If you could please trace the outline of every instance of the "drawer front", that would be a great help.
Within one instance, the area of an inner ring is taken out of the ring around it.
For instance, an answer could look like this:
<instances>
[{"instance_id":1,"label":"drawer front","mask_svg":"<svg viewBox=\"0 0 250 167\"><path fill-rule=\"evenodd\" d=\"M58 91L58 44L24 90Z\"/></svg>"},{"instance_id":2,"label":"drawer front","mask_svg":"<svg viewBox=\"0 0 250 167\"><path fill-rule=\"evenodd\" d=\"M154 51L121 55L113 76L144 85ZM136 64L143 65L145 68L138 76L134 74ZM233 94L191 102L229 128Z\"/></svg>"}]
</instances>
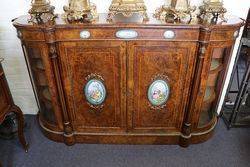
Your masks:
<instances>
[{"instance_id":1,"label":"drawer front","mask_svg":"<svg viewBox=\"0 0 250 167\"><path fill-rule=\"evenodd\" d=\"M160 29L146 28L143 29L139 28L101 28L103 29L97 28L85 28L81 29L61 29L57 31L56 32L56 36L58 41L79 40L107 39L132 40L154 39L165 40L189 41L197 41L199 36L199 30L195 29L191 29L187 30L188 29L166 28L158 28ZM131 39L131 35L133 36ZM118 35L121 34L123 35ZM121 36L124 35L126 36Z\"/></svg>"},{"instance_id":2,"label":"drawer front","mask_svg":"<svg viewBox=\"0 0 250 167\"><path fill-rule=\"evenodd\" d=\"M133 131L158 132L180 131L183 120L183 118L189 92L192 71L195 60L196 43L163 42L141 42L130 42L129 47L129 68L128 90L129 94L128 101L129 107L128 105L129 112L131 116L130 121L130 127Z\"/></svg>"},{"instance_id":3,"label":"drawer front","mask_svg":"<svg viewBox=\"0 0 250 167\"><path fill-rule=\"evenodd\" d=\"M68 104L68 108L74 127L77 132L92 132L123 131L123 127L125 127L125 121L124 117L125 113L125 98L123 94L125 86L126 74L125 75L126 70L125 49L125 43L117 41L90 41L86 42L68 42L60 43L60 58L62 65L62 75L64 83L64 87Z\"/></svg>"}]
</instances>

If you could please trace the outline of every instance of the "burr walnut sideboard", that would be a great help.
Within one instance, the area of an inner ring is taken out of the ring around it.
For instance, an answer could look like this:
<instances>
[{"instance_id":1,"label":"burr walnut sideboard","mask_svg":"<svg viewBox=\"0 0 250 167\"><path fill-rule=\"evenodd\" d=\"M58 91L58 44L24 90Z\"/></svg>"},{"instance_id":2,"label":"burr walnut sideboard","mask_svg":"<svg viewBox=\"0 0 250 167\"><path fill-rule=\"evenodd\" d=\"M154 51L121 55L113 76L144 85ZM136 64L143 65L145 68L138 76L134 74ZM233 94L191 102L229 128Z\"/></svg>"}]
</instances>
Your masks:
<instances>
[{"instance_id":1,"label":"burr walnut sideboard","mask_svg":"<svg viewBox=\"0 0 250 167\"><path fill-rule=\"evenodd\" d=\"M125 144L178 144L184 146L205 141L211 137L217 121L215 109L221 92L235 40L238 36L239 30L243 23L242 19L234 18L222 23L213 25L196 23L184 24L168 24L160 22L151 17L150 21L141 23L131 20L124 20L118 17L114 22L106 22L106 14L101 14L98 21L91 23L68 23L60 17L56 19L54 23L39 25L28 23L28 16L23 16L15 19L13 23L16 28L23 47L24 53L35 90L40 110L39 115L39 120L42 131L50 139L70 145L77 143L102 143Z\"/></svg>"}]
</instances>

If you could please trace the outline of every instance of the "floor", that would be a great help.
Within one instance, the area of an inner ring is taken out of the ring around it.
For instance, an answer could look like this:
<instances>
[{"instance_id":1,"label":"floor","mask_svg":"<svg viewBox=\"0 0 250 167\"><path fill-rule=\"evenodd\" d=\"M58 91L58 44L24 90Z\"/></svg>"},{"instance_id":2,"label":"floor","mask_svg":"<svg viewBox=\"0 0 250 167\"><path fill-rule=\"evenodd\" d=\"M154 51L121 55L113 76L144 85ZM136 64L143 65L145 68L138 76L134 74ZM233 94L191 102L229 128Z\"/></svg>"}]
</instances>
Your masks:
<instances>
[{"instance_id":1,"label":"floor","mask_svg":"<svg viewBox=\"0 0 250 167\"><path fill-rule=\"evenodd\" d=\"M63 144L51 141L44 137L40 131L35 116L27 116L26 119L28 125L25 132L30 145L29 153L25 153L21 147L17 139L14 139L9 141L0 139L0 161L4 167L57 167L72 166L76 167L80 166L85 167L169 167L235 167L250 167L250 129L235 129L227 130L222 120L219 121L214 137L210 140L202 144L194 145L187 148L182 148L178 146L172 145L155 146L151 145L95 145L79 144L69 147Z\"/></svg>"}]
</instances>

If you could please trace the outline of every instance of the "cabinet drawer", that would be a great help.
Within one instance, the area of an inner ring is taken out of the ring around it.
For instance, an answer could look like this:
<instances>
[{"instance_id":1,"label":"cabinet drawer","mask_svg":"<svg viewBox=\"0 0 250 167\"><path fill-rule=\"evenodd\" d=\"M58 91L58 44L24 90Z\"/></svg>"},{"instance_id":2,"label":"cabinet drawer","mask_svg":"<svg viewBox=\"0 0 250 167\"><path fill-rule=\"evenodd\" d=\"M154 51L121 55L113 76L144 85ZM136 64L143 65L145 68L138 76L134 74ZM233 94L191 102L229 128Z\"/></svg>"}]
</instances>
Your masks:
<instances>
[{"instance_id":1,"label":"cabinet drawer","mask_svg":"<svg viewBox=\"0 0 250 167\"><path fill-rule=\"evenodd\" d=\"M127 40L124 38L117 37L117 32L122 31L127 31L127 30L136 32L139 35L131 39L131 38L126 39L133 40L152 39L164 40L191 41L196 41L198 40L199 32L197 29L193 29L187 30L188 29L167 28L157 28L159 29L145 28L143 29L137 28L106 28L105 27L101 29L96 28L92 28L72 29L63 29L59 31L56 31L57 40L61 41L76 40L85 40L98 39L102 39L106 40L108 39L112 39ZM165 35L169 33L166 32L173 32L175 36L169 38L169 37ZM90 34L83 37L81 37L81 32L88 34Z\"/></svg>"}]
</instances>

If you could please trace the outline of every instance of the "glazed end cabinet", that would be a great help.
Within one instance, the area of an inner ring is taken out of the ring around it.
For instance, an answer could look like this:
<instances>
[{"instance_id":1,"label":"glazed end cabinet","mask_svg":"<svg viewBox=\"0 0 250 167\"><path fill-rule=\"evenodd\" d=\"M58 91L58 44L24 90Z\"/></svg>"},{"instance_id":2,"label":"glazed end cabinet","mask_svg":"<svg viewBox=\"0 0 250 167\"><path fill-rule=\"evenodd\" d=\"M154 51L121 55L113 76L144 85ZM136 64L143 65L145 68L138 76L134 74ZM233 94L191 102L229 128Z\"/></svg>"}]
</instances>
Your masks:
<instances>
[{"instance_id":1,"label":"glazed end cabinet","mask_svg":"<svg viewBox=\"0 0 250 167\"><path fill-rule=\"evenodd\" d=\"M236 18L227 20L228 22L215 25L210 25L194 23L190 24L170 24L162 23L152 18L147 22L140 23L131 21L106 22L106 14L101 14L99 20L93 23L69 24L60 17L52 24L38 25L27 22L27 16L23 16L16 19L13 24L17 28L18 36L21 41L27 64L35 90L40 110L39 115L39 121L42 131L49 139L71 145L78 143L144 144L179 144L185 147L191 144L203 142L211 137L217 121L215 110L224 83L232 48L242 25L242 21Z\"/></svg>"}]
</instances>

